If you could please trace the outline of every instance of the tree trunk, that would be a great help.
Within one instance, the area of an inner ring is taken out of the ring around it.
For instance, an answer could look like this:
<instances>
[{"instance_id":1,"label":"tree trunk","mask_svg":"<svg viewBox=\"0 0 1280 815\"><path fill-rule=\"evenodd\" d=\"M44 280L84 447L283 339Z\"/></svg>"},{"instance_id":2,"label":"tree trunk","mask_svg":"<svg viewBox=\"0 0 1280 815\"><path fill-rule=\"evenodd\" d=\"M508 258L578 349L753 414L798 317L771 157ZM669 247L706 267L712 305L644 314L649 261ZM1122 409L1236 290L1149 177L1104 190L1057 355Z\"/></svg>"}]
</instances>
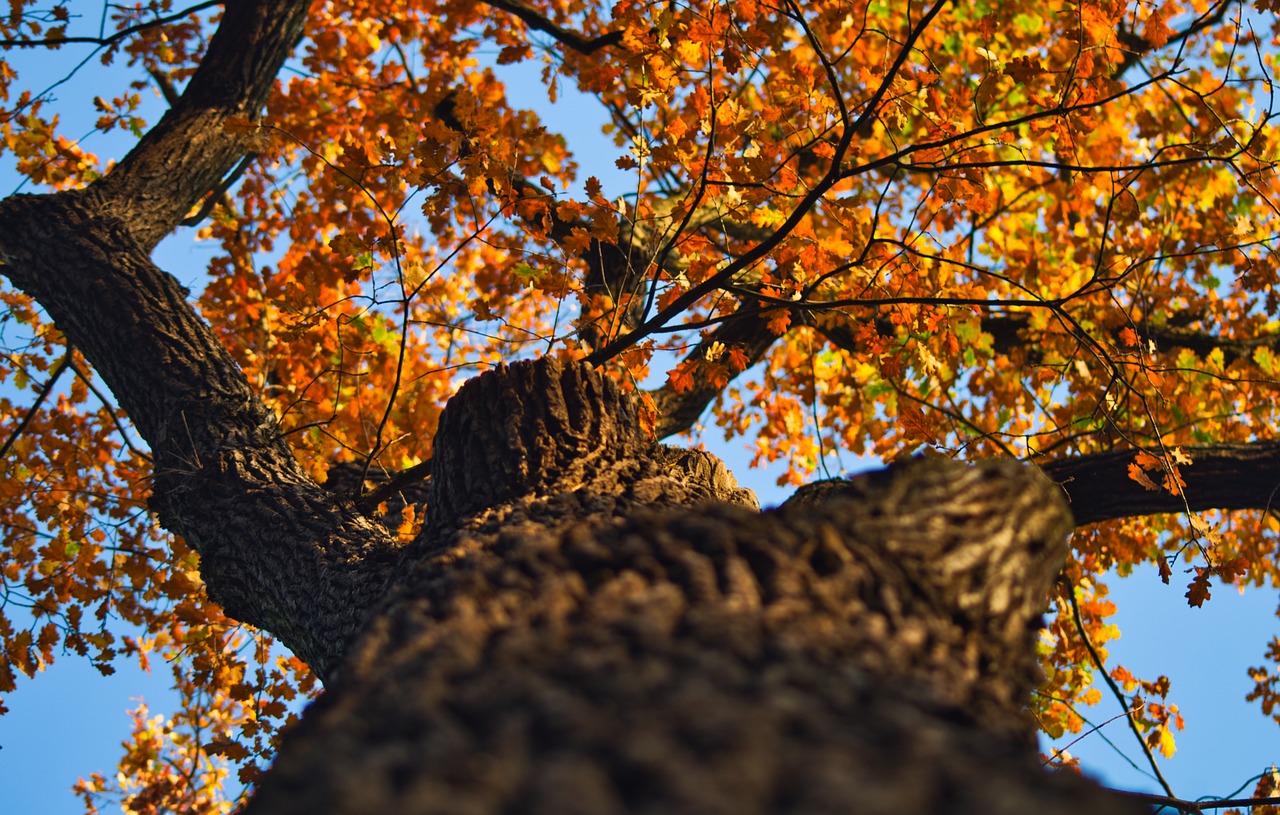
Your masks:
<instances>
[{"instance_id":1,"label":"tree trunk","mask_svg":"<svg viewBox=\"0 0 1280 815\"><path fill-rule=\"evenodd\" d=\"M930 813L1125 812L1138 810L1071 776L1043 773L1035 764L1031 725L1023 709L1037 677L1033 644L1041 611L1065 555L1071 518L1055 486L1034 471L1008 461L971 467L925 459L841 485L802 490L787 506L761 516L719 463L704 455L679 457L643 441L629 403L609 380L588 369L546 359L489 372L463 386L440 420L425 532L405 551L393 586L324 696L289 737L247 813L714 813L815 812Z\"/></svg>"}]
</instances>

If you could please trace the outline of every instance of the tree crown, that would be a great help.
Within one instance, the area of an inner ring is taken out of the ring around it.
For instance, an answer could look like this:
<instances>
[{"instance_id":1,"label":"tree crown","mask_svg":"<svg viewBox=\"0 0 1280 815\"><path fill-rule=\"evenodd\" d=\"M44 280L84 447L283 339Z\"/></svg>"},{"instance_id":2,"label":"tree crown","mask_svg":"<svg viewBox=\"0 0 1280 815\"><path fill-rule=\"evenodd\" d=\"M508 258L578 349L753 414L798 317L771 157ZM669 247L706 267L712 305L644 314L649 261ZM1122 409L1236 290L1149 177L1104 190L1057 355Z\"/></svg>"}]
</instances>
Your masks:
<instances>
[{"instance_id":1,"label":"tree crown","mask_svg":"<svg viewBox=\"0 0 1280 815\"><path fill-rule=\"evenodd\" d=\"M1145 745L1170 755L1179 719L1166 681L1102 668L1112 611L1101 575L1154 562L1165 580L1189 568L1188 601L1204 603L1215 578L1231 585L1276 585L1272 424L1280 325L1276 321L1274 80L1278 29L1269 2L873 2L526 2L294 3L268 22L251 3L105 7L100 21L15 0L0 29L0 150L33 189L74 193L87 230L112 229L139 269L162 237L184 228L215 249L193 311L167 333L143 336L80 311L130 312L105 275L62 290L26 271L37 228L0 239L5 352L3 545L4 583L27 611L0 617L0 693L68 649L108 671L120 659L171 658L185 707L160 729L141 715L117 785L97 775L79 787L90 806L119 793L134 806L216 806L228 758L251 780L293 698L316 688L306 665L234 618L235 595L205 595L196 553L212 558L191 515L208 496L181 485L192 456L251 438L298 483L321 482L382 542L412 540L422 519L410 486L428 470L441 409L463 380L500 362L546 355L599 364L636 402L645 444L715 423L710 435L751 440L757 463L783 461L787 485L830 474L833 450L891 458L925 449L960 458L1006 457L1035 461L1064 486L1080 525L1043 645L1047 679L1034 711L1046 733L1077 732L1103 681L1126 699ZM62 124L53 88L16 58L42 48L52 64L74 53L129 69L131 82L95 96L96 130L137 137L124 155L100 158ZM604 110L613 153L581 168L566 139L576 122L547 120L508 93L496 70L509 64L539 75L548 98L584 93ZM200 355L234 364L166 368L164 389L149 386L147 365L208 334ZM1274 711L1280 682L1271 666L1253 671L1263 711ZM157 273L151 290L164 303L186 299L171 277ZM194 405L225 398L243 407L197 421ZM146 116L148 93L164 101L163 115Z\"/></svg>"}]
</instances>

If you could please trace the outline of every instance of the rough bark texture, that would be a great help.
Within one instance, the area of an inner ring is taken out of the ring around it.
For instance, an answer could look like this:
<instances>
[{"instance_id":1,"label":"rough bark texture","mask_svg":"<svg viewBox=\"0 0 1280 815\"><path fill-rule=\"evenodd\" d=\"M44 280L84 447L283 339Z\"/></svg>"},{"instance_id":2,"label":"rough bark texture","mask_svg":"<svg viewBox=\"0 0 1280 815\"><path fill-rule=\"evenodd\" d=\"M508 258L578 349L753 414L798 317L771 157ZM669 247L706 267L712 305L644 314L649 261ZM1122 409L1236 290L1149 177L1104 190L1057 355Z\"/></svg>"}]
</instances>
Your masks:
<instances>
[{"instance_id":1,"label":"rough bark texture","mask_svg":"<svg viewBox=\"0 0 1280 815\"><path fill-rule=\"evenodd\" d=\"M510 813L1001 812L1134 811L1081 781L1044 774L1034 764L1024 706L1036 678L1033 639L1047 593L1065 555L1070 516L1050 481L1008 461L972 467L934 460L911 462L879 475L802 491L789 505L767 514L707 498L744 496L716 465L671 468L671 453L644 445L629 408L610 381L589 370L542 360L485 374L464 387L446 409L438 436L428 528L406 555L403 576L328 692L286 744L248 813Z\"/></svg>"},{"instance_id":2,"label":"rough bark texture","mask_svg":"<svg viewBox=\"0 0 1280 815\"><path fill-rule=\"evenodd\" d=\"M241 152L220 125L230 115L255 115L301 29L308 3L231 3L208 52L182 98L106 179L86 189L45 196L16 195L0 201L0 262L9 281L38 300L66 336L97 369L152 450L155 469L151 504L165 527L184 537L201 556L201 570L210 596L232 616L272 632L324 678L337 663L368 608L383 595L396 547L385 529L318 486L301 470L276 423L216 336L189 305L185 288L149 260L149 250L234 162Z\"/></svg>"},{"instance_id":3,"label":"rough bark texture","mask_svg":"<svg viewBox=\"0 0 1280 815\"><path fill-rule=\"evenodd\" d=\"M1245 444L1221 444L1205 446L1185 446L1180 448L1193 462L1178 468L1186 484L1182 497L1163 490L1149 491L1127 476L1127 466L1134 461L1135 450L1123 450L1049 461L1042 465L1044 472L1061 485L1079 526L1097 522L1140 515L1221 509L1277 509L1280 492L1280 442L1259 441ZM1156 473L1150 473L1158 484L1163 479Z\"/></svg>"},{"instance_id":4,"label":"rough bark texture","mask_svg":"<svg viewBox=\"0 0 1280 815\"><path fill-rule=\"evenodd\" d=\"M184 218L195 203L212 191L244 153L242 145L224 131L224 124L232 117L256 119L275 81L275 77L301 37L310 3L299 0L268 2L229 0L205 56L180 98L105 179L91 188L101 201L110 203L112 216L127 224L135 240L148 252Z\"/></svg>"}]
</instances>

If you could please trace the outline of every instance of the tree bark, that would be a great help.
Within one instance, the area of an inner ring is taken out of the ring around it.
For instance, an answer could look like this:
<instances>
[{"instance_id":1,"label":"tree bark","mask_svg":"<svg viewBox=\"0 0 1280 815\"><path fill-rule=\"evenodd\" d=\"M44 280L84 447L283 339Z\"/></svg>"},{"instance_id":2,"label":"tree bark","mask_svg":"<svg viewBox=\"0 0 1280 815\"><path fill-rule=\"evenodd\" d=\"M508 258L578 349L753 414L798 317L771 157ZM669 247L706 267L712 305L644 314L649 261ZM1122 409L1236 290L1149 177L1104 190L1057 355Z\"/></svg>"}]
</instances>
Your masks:
<instances>
[{"instance_id":1,"label":"tree bark","mask_svg":"<svg viewBox=\"0 0 1280 815\"><path fill-rule=\"evenodd\" d=\"M324 678L334 669L365 611L382 596L397 549L386 529L314 483L301 469L279 431L276 417L263 405L228 352L187 301L186 289L150 261L148 254L242 153L221 125L231 116L255 116L300 31L309 3L297 0L290 3L230 2L204 60L180 100L105 179L85 189L44 196L14 195L0 202L0 268L13 284L38 300L65 336L97 369L152 450L154 466L152 505L164 527L181 536L201 555L201 572L210 596L233 617L270 631Z\"/></svg>"},{"instance_id":2,"label":"tree bark","mask_svg":"<svg viewBox=\"0 0 1280 815\"><path fill-rule=\"evenodd\" d=\"M1271 510L1277 507L1276 497L1280 487L1280 444L1272 441L1181 447L1192 463L1178 467L1186 485L1181 496L1164 490L1152 491L1129 478L1127 468L1134 460L1135 450L1121 450L1049 461L1041 465L1044 472L1061 486L1070 503L1077 526L1139 515L1193 512L1209 510ZM1150 473L1156 483L1163 481L1158 473Z\"/></svg>"},{"instance_id":3,"label":"tree bark","mask_svg":"<svg viewBox=\"0 0 1280 815\"><path fill-rule=\"evenodd\" d=\"M1045 600L1065 556L1070 517L1053 484L1032 469L1007 461L972 467L939 460L916 461L835 487L803 490L782 509L761 515L716 467L672 468L668 454L643 443L632 410L610 381L594 371L545 359L483 374L463 387L441 416L426 529L406 552L400 578L330 689L290 737L246 813L644 813L887 812L901 813L1139 811L1078 779L1045 773L1036 766L1025 704L1038 677L1033 644Z\"/></svg>"}]
</instances>

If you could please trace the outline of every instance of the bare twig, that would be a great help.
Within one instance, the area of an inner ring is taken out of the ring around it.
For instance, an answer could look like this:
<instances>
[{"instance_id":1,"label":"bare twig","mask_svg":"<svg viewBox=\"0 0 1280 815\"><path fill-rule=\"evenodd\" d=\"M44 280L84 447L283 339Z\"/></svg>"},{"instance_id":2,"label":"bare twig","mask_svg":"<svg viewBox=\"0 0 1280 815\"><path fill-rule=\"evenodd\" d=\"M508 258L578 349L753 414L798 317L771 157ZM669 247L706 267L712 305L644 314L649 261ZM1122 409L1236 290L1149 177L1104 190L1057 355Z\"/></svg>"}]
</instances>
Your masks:
<instances>
[{"instance_id":1,"label":"bare twig","mask_svg":"<svg viewBox=\"0 0 1280 815\"><path fill-rule=\"evenodd\" d=\"M1123 694L1107 672L1104 662L1093 645L1084 627L1079 608L1074 593L1074 586L1064 574L1061 579L1065 585L1067 599L1071 606L1075 625L1084 645L1096 667L1122 708L1129 709ZM1169 800L1178 800L1163 775L1149 747L1146 743L1132 716L1125 716L1127 721L1147 759L1156 779L1167 794Z\"/></svg>"},{"instance_id":2,"label":"bare twig","mask_svg":"<svg viewBox=\"0 0 1280 815\"><path fill-rule=\"evenodd\" d=\"M56 383L69 366L71 361L72 352L69 348L38 394L34 403L27 411L18 425L0 447L0 459L4 458L17 440L29 425L43 403L48 397Z\"/></svg>"},{"instance_id":3,"label":"bare twig","mask_svg":"<svg viewBox=\"0 0 1280 815\"><path fill-rule=\"evenodd\" d=\"M1111 790L1117 794L1161 807L1173 808L1184 813L1199 813L1206 810L1233 807L1254 807L1268 805L1280 805L1280 797L1266 797L1242 799L1228 799L1201 801L1188 801L1169 796L1122 790Z\"/></svg>"},{"instance_id":4,"label":"bare twig","mask_svg":"<svg viewBox=\"0 0 1280 815\"><path fill-rule=\"evenodd\" d=\"M0 48L58 46L69 44L90 44L104 47L112 45L132 35L151 28L180 20L194 13L205 9L224 5L224 0L208 0L165 17L161 17L123 29L108 37L103 38L89 37L49 37L41 39L30 39L12 38L0 39Z\"/></svg>"},{"instance_id":5,"label":"bare twig","mask_svg":"<svg viewBox=\"0 0 1280 815\"><path fill-rule=\"evenodd\" d=\"M590 39L577 32L565 29L552 22L536 10L519 0L485 0L486 4L492 7L509 13L519 18L532 28L548 34L562 44L582 54L590 54L602 48L619 43L622 38L622 31L611 31Z\"/></svg>"}]
</instances>

